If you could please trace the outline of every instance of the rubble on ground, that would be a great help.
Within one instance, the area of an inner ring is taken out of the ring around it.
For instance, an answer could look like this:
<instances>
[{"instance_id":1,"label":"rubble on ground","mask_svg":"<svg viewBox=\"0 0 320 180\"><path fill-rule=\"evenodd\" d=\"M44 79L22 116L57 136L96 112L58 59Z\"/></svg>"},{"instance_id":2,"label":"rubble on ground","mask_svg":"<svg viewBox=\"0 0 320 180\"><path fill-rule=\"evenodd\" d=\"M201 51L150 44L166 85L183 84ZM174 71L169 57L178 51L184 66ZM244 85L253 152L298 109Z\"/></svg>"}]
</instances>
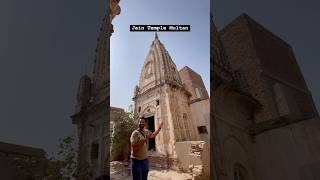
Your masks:
<instances>
[{"instance_id":1,"label":"rubble on ground","mask_svg":"<svg viewBox=\"0 0 320 180\"><path fill-rule=\"evenodd\" d=\"M192 175L188 173L185 173L169 169L162 169L164 170L158 169L150 169L148 177L148 180L198 180ZM124 162L114 161L110 163L110 172L111 180L130 180L132 179L130 169L130 165L128 162ZM192 171L196 171L196 167L194 167Z\"/></svg>"}]
</instances>

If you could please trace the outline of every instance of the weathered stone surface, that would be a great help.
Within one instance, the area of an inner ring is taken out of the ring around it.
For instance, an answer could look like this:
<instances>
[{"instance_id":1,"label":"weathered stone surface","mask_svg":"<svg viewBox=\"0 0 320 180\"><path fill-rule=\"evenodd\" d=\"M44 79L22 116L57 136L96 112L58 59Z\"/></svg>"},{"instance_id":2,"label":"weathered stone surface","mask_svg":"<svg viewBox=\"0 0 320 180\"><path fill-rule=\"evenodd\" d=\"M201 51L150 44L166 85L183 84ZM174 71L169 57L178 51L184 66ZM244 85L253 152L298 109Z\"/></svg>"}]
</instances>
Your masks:
<instances>
[{"instance_id":1,"label":"weathered stone surface","mask_svg":"<svg viewBox=\"0 0 320 180\"><path fill-rule=\"evenodd\" d=\"M201 76L188 67L185 67L178 71L176 66L165 47L160 41L158 36L156 35L145 60L141 71L139 85L134 88L134 111L137 117L142 117L149 118L147 121L147 128L156 130L161 121L165 124L155 140L155 152L150 151L149 159L151 167L159 169L172 169L178 171L181 169L203 179L209 179L208 172L205 177L202 167L200 174L198 166L202 166L202 151L203 147L201 143L195 143L193 149L188 142L202 139L209 142L209 128L210 124L209 117L209 97L203 82ZM197 166L192 172L188 168L191 163ZM209 168L209 157L206 164ZM154 119L154 126L151 120ZM206 151L208 157L209 150Z\"/></svg>"},{"instance_id":2,"label":"weathered stone surface","mask_svg":"<svg viewBox=\"0 0 320 180\"><path fill-rule=\"evenodd\" d=\"M212 70L218 74L212 82L219 82L211 89L212 99L212 123L211 135L212 139L211 156L213 161L212 170L212 177L221 180L239 178L251 180L255 179L266 180L298 180L302 179L313 180L319 177L320 151L320 120L309 91L306 85L290 46L285 42L270 32L246 15L242 15L219 31L215 30L216 36L211 39L212 47L217 47L217 41L223 44L216 49L226 55L229 66L228 72L234 77L232 81L225 81L223 70L218 70L225 67L216 65ZM219 63L220 56L212 54L213 62Z\"/></svg>"},{"instance_id":3,"label":"weathered stone surface","mask_svg":"<svg viewBox=\"0 0 320 180\"><path fill-rule=\"evenodd\" d=\"M189 76L185 75L183 81L182 81L176 66L166 49L157 36L156 36L151 46L144 63L141 71L139 85L135 87L133 101L134 99L134 110L137 117L154 117L154 126L146 128L157 130L159 122L163 121L164 125L158 136L155 138L156 151L169 158L176 158L175 142L179 142L191 140L198 140L199 136L196 127L194 118L192 115L192 109L196 112L203 115L197 117L197 120L201 120L206 118L203 114L208 115L209 110L209 106L202 106L204 109L198 108L199 103L208 99L208 96L200 76L196 76L194 71L189 68L182 69L182 74L188 74ZM197 85L199 92L203 92L197 98L191 99L192 93L195 97L195 92L189 92L194 85ZM195 99L198 99L198 104L194 104L192 108L190 107L191 100ZM203 123L208 122L208 119L201 121ZM187 89L186 84L189 84Z\"/></svg>"},{"instance_id":4,"label":"weathered stone surface","mask_svg":"<svg viewBox=\"0 0 320 180\"><path fill-rule=\"evenodd\" d=\"M203 82L202 77L197 73L187 66L186 66L180 70L179 73L180 76L183 84L187 91L191 93L191 97L189 99L189 103L191 114L191 118L193 122L193 124L197 129L197 139L209 142L210 137L210 103L208 94Z\"/></svg>"},{"instance_id":5,"label":"weathered stone surface","mask_svg":"<svg viewBox=\"0 0 320 180\"><path fill-rule=\"evenodd\" d=\"M110 61L110 37L113 31L113 27L111 23L115 16L120 13L119 0L110 0L108 6L108 12L104 18L101 26L96 49L92 77L85 76L80 80L79 91L77 99L76 109L75 114L71 116L73 125L74 123L77 127L79 143L79 147L78 162L79 166L86 166L88 163L94 171L93 174L92 179L105 175L108 176L109 172L109 165L110 155L109 151L110 143L110 136L109 132L110 128L110 124L108 121L110 108L109 77L110 71L109 67Z\"/></svg>"},{"instance_id":6,"label":"weathered stone surface","mask_svg":"<svg viewBox=\"0 0 320 180\"><path fill-rule=\"evenodd\" d=\"M184 142L177 142L176 144L176 148L179 165L179 167L183 172L187 172L191 174L195 179L208 179L209 177L210 164L209 151L209 146L207 142L201 141L186 141Z\"/></svg>"}]
</instances>

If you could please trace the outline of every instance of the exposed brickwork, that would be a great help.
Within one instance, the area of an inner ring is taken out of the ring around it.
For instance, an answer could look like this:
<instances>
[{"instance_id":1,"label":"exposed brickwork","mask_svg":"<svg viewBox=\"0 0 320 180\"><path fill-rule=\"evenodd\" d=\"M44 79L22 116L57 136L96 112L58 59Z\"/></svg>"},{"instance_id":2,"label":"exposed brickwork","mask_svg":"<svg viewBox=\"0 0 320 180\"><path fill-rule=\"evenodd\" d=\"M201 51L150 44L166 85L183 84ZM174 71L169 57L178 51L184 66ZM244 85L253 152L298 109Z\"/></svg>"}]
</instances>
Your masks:
<instances>
[{"instance_id":1,"label":"exposed brickwork","mask_svg":"<svg viewBox=\"0 0 320 180\"><path fill-rule=\"evenodd\" d=\"M241 15L219 32L221 37L222 42L233 72L237 72L241 74L243 83L247 84L249 86L244 90L261 103L262 107L255 112L254 118L257 123L269 120L279 116L275 106L272 88L273 84L268 76L274 77L272 81L283 84L291 89L292 93L295 98L303 117L312 117L317 115L313 103L312 99L309 98L310 94L308 90L298 65L291 48L288 44L270 32L246 15Z\"/></svg>"},{"instance_id":2,"label":"exposed brickwork","mask_svg":"<svg viewBox=\"0 0 320 180\"><path fill-rule=\"evenodd\" d=\"M261 66L261 68L264 72L272 74L277 77L302 89L307 89L307 87L294 55L291 46L278 37L273 34L252 19L247 17L247 23L250 30L251 35L254 45L255 50L259 59Z\"/></svg>"},{"instance_id":3,"label":"exposed brickwork","mask_svg":"<svg viewBox=\"0 0 320 180\"><path fill-rule=\"evenodd\" d=\"M215 48L220 40L223 44L217 50L223 51L230 66L230 71L233 78L231 83L221 80L224 74L221 66L215 64L220 64L218 55L211 54L211 71L215 78L210 80L216 85L211 87L211 113L211 150L212 172L211 176L215 179L234 179L235 174L246 179L256 179L267 180L271 179L282 180L296 180L310 176L318 177L319 171L314 164L320 163L320 154L314 152L319 152L319 132L320 121L310 93L303 78L291 47L285 42L273 34L246 15L241 15L219 32L216 37L211 37L211 48ZM211 51L216 52L217 48Z\"/></svg>"},{"instance_id":4,"label":"exposed brickwork","mask_svg":"<svg viewBox=\"0 0 320 180\"><path fill-rule=\"evenodd\" d=\"M190 101L197 99L198 99L195 88L198 88L200 92L200 99L205 99L209 98L208 93L206 89L202 79L200 75L187 66L186 66L180 70L179 73L181 79L184 86L192 95L190 99Z\"/></svg>"},{"instance_id":5,"label":"exposed brickwork","mask_svg":"<svg viewBox=\"0 0 320 180\"><path fill-rule=\"evenodd\" d=\"M247 21L245 16L240 16L235 20L228 25L222 30L220 32L221 40L223 44L224 49L231 66L232 71L237 72L242 75L246 82L249 87L247 90L250 95L255 98L263 105L263 109L260 109L256 112L255 117L256 121L258 122L267 120L271 118L271 116L267 108L265 101L265 96L263 91L265 88L259 75L259 64L250 32L250 30L248 27Z\"/></svg>"}]
</instances>

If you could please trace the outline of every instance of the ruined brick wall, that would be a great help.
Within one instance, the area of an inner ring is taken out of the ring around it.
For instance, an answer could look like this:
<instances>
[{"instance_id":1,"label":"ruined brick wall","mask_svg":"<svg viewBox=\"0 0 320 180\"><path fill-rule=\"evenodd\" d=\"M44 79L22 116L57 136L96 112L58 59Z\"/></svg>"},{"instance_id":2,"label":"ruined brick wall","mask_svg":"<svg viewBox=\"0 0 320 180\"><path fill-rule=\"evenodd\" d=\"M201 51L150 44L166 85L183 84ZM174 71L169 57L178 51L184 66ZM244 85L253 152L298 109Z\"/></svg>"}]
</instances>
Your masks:
<instances>
[{"instance_id":1,"label":"ruined brick wall","mask_svg":"<svg viewBox=\"0 0 320 180\"><path fill-rule=\"evenodd\" d=\"M305 81L299 68L299 66L296 60L291 46L284 41L250 18L247 18L247 25L250 31L252 41L253 41L254 48L258 57L261 68L265 73L269 73L275 76L284 81L303 89L307 89Z\"/></svg>"},{"instance_id":2,"label":"ruined brick wall","mask_svg":"<svg viewBox=\"0 0 320 180\"><path fill-rule=\"evenodd\" d=\"M242 89L244 90L258 100L261 104L265 105L263 109L255 113L255 118L257 122L265 121L271 119L272 115L267 104L264 91L263 91L266 87L259 75L260 72L258 59L255 51L249 28L248 29L247 23L246 16L240 16L220 31L220 36L229 62L231 67L232 71L242 76L240 84L245 84L249 87Z\"/></svg>"},{"instance_id":3,"label":"ruined brick wall","mask_svg":"<svg viewBox=\"0 0 320 180\"><path fill-rule=\"evenodd\" d=\"M280 116L277 102L274 99L275 93L272 87L277 83L282 84L290 89L288 93L292 94L295 103L299 108L297 114L302 114L294 118L310 118L318 115L317 113L309 92L290 46L257 23L246 15L241 15L222 30L220 32L221 37L224 47L226 53L232 69L236 76L243 91L247 92L254 98L259 101L262 106L263 107L255 112L254 118L257 123L277 118Z\"/></svg>"},{"instance_id":4,"label":"ruined brick wall","mask_svg":"<svg viewBox=\"0 0 320 180\"><path fill-rule=\"evenodd\" d=\"M221 179L233 179L235 173L239 173L247 179L276 180L313 180L319 177L320 167L320 147L319 132L320 122L310 94L293 54L291 47L282 40L271 33L246 15L242 15L228 25L219 33L233 73L236 81L240 86L233 87L226 83L222 83L214 89L212 93L215 127L215 143L212 149L219 148L218 154L212 154L220 157L215 162L217 166L217 176ZM262 127L267 129L256 134L250 133L251 127ZM290 121L300 117L302 121Z\"/></svg>"},{"instance_id":5,"label":"ruined brick wall","mask_svg":"<svg viewBox=\"0 0 320 180\"><path fill-rule=\"evenodd\" d=\"M209 171L210 167L209 148L208 142L200 141L186 141L182 142L177 142L176 144L177 158L177 166L181 171L186 172L192 174L193 178L196 180L209 180Z\"/></svg>"},{"instance_id":6,"label":"ruined brick wall","mask_svg":"<svg viewBox=\"0 0 320 180\"><path fill-rule=\"evenodd\" d=\"M301 117L296 118L311 118L317 115L317 113L313 101L310 97L311 95L308 89L298 64L292 49L290 45L278 37L250 18L248 18L248 23L254 44L255 49L261 65L262 72L262 76L270 85L267 87L272 87L276 83L280 83L286 86L291 91L286 93L291 93L297 105L298 105L299 111L301 111Z\"/></svg>"},{"instance_id":7,"label":"ruined brick wall","mask_svg":"<svg viewBox=\"0 0 320 180\"><path fill-rule=\"evenodd\" d=\"M190 98L189 99L189 106L191 118L193 122L193 126L196 128L196 132L198 135L198 139L209 142L210 128L210 105L208 93L205 87L202 79L200 75L187 66L183 67L179 72L183 85L186 89L188 91L192 94Z\"/></svg>"},{"instance_id":8,"label":"ruined brick wall","mask_svg":"<svg viewBox=\"0 0 320 180\"><path fill-rule=\"evenodd\" d=\"M192 95L190 99L190 101L192 101L198 99L207 99L209 98L208 93L206 89L202 79L200 75L187 66L186 66L180 70L179 73L180 76L183 84L186 88ZM200 97L198 97L196 90L197 87L199 92Z\"/></svg>"}]
</instances>

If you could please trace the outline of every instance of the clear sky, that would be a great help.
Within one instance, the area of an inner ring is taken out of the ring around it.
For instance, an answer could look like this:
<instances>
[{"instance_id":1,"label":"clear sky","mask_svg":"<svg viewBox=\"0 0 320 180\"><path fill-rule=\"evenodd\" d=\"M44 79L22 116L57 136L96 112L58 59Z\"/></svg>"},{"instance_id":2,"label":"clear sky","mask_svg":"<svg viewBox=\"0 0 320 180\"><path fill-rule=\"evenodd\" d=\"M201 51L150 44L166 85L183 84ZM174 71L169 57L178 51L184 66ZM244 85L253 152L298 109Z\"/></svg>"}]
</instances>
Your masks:
<instances>
[{"instance_id":1,"label":"clear sky","mask_svg":"<svg viewBox=\"0 0 320 180\"><path fill-rule=\"evenodd\" d=\"M166 48L179 69L187 65L201 75L209 94L210 86L210 28L209 24L210 4L209 0L202 0L200 1L192 0L124 0L119 3L122 10L119 16L116 16L113 22L114 28L114 32L111 38L111 60L110 64L111 102L111 106L120 107L126 109L132 103L133 91L139 80L140 72L150 46L154 38L154 32L129 32L129 25L134 24L191 24L191 32L158 32L159 38Z\"/></svg>"},{"instance_id":2,"label":"clear sky","mask_svg":"<svg viewBox=\"0 0 320 180\"><path fill-rule=\"evenodd\" d=\"M320 14L319 8L320 6L320 1L316 0L300 1L302 0L243 0L239 1L227 0L215 0L211 3L211 7L214 12L214 14L218 28L222 28L242 13L246 13L251 17L291 45L296 56L298 63L313 97L315 103L319 112L320 108L320 85L319 81L320 73L319 69L320 67L320 48L319 44L320 40L320 22L319 24Z\"/></svg>"}]
</instances>

